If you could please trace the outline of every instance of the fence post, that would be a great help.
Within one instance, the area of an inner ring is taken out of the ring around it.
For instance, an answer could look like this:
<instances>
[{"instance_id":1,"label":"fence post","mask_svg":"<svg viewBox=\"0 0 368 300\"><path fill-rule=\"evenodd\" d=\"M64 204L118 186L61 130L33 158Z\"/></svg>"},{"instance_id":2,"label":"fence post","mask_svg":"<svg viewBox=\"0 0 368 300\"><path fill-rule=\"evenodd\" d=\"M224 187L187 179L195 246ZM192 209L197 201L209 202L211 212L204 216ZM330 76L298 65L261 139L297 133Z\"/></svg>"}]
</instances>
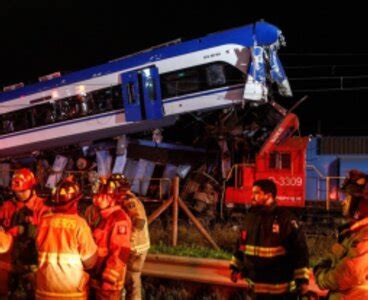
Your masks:
<instances>
[{"instance_id":1,"label":"fence post","mask_svg":"<svg viewBox=\"0 0 368 300\"><path fill-rule=\"evenodd\" d=\"M330 178L328 175L326 178L326 210L329 211L330 209L330 194L329 196L330 192Z\"/></svg>"},{"instance_id":2,"label":"fence post","mask_svg":"<svg viewBox=\"0 0 368 300\"><path fill-rule=\"evenodd\" d=\"M173 184L172 182L173 188L173 225L172 240L172 244L174 248L177 244L178 232L178 209L179 189L179 177L177 176L176 175L173 179Z\"/></svg>"}]
</instances>

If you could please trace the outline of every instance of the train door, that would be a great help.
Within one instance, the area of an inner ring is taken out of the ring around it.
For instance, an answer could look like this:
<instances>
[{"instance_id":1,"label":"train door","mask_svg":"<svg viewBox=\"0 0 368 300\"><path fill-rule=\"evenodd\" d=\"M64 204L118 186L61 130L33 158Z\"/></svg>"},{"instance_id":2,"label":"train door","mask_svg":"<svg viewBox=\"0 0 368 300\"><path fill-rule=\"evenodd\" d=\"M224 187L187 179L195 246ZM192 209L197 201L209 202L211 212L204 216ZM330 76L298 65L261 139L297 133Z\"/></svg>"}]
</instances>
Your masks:
<instances>
[{"instance_id":1,"label":"train door","mask_svg":"<svg viewBox=\"0 0 368 300\"><path fill-rule=\"evenodd\" d=\"M159 75L157 67L153 66L127 72L121 74L123 102L124 102L126 121L155 120L163 118L163 108L161 95Z\"/></svg>"}]
</instances>

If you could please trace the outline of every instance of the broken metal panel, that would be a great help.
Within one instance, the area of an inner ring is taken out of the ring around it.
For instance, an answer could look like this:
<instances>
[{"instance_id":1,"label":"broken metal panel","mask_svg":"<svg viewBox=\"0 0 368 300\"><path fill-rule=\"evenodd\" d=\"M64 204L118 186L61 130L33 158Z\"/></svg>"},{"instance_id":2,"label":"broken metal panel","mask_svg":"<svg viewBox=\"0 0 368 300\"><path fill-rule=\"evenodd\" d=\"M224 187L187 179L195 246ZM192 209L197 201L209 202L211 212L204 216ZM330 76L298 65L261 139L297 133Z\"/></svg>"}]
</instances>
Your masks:
<instances>
[{"instance_id":1,"label":"broken metal panel","mask_svg":"<svg viewBox=\"0 0 368 300\"><path fill-rule=\"evenodd\" d=\"M155 163L144 159L140 159L137 164L135 177L132 186L132 191L141 195L144 196L148 193L147 192L149 186L150 180L154 171Z\"/></svg>"},{"instance_id":2,"label":"broken metal panel","mask_svg":"<svg viewBox=\"0 0 368 300\"><path fill-rule=\"evenodd\" d=\"M125 155L119 155L117 156L116 156L114 164L112 173L115 174L119 174L123 173L123 171L127 162L127 156Z\"/></svg>"},{"instance_id":3,"label":"broken metal panel","mask_svg":"<svg viewBox=\"0 0 368 300\"><path fill-rule=\"evenodd\" d=\"M250 64L247 81L245 85L244 90L243 98L246 100L251 100L256 101L267 100L268 91L266 83L266 72L264 54L265 48L256 46L252 50L252 60Z\"/></svg>"},{"instance_id":4,"label":"broken metal panel","mask_svg":"<svg viewBox=\"0 0 368 300\"><path fill-rule=\"evenodd\" d=\"M177 174L178 174L180 178L185 178L188 174L191 169L191 165L179 165L177 169Z\"/></svg>"},{"instance_id":5,"label":"broken metal panel","mask_svg":"<svg viewBox=\"0 0 368 300\"><path fill-rule=\"evenodd\" d=\"M46 187L51 188L51 189L55 187L61 178L62 174L63 171L68 161L68 158L64 156L60 155L57 155L53 164L52 170L53 172L48 178L46 185Z\"/></svg>"},{"instance_id":6,"label":"broken metal panel","mask_svg":"<svg viewBox=\"0 0 368 300\"><path fill-rule=\"evenodd\" d=\"M138 165L138 161L134 160L128 158L123 171L124 175L128 178L131 183L132 183L136 175L137 165Z\"/></svg>"},{"instance_id":7,"label":"broken metal panel","mask_svg":"<svg viewBox=\"0 0 368 300\"><path fill-rule=\"evenodd\" d=\"M97 165L98 173L100 178L101 177L106 178L111 175L112 156L110 155L109 151L105 150L98 150L100 151L96 151Z\"/></svg>"},{"instance_id":8,"label":"broken metal panel","mask_svg":"<svg viewBox=\"0 0 368 300\"><path fill-rule=\"evenodd\" d=\"M270 50L270 68L271 66L270 74L273 81L277 83L280 95L285 96L291 97L293 95L290 86L288 79L285 73L284 69L278 56L275 47L271 47Z\"/></svg>"}]
</instances>

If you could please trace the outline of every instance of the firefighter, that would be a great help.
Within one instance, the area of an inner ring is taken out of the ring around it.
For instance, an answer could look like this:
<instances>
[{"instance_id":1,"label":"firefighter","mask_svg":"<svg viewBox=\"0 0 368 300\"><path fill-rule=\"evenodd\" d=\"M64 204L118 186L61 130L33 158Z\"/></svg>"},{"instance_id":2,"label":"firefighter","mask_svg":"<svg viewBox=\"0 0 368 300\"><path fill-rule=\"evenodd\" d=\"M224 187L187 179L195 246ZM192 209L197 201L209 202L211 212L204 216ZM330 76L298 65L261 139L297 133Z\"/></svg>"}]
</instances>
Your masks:
<instances>
[{"instance_id":1,"label":"firefighter","mask_svg":"<svg viewBox=\"0 0 368 300\"><path fill-rule=\"evenodd\" d=\"M10 292L10 288L9 284L10 276L12 268L12 248L7 251L0 251L0 299L7 299ZM8 239L10 234L12 241L13 245L13 236L8 232L11 226L13 216L16 211L16 203L14 199L10 196L5 198L3 203L0 206L0 233L3 237L0 239ZM9 193L5 191L4 195ZM5 236L3 232L7 232ZM2 243L6 243L5 241Z\"/></svg>"},{"instance_id":2,"label":"firefighter","mask_svg":"<svg viewBox=\"0 0 368 300\"><path fill-rule=\"evenodd\" d=\"M346 198L343 203L343 216L349 221L339 228L338 241L332 248L332 253L318 264L314 268L316 283L322 289L330 289L329 299L368 299L368 284L367 280L368 276L368 175L356 170L351 170L348 176L345 180L342 186L342 191L346 194Z\"/></svg>"},{"instance_id":3,"label":"firefighter","mask_svg":"<svg viewBox=\"0 0 368 300\"><path fill-rule=\"evenodd\" d=\"M252 206L245 217L244 224L244 230L241 231L240 248L236 251L230 264L231 274L231 278L235 283L239 278L243 278L249 283L248 296L252 299L270 299L274 300L283 299L296 299L301 294L306 294L308 289L309 273L308 265L309 261L306 240L297 220L285 207L278 207L275 200L277 191L276 184L271 180L266 179L254 181L252 189Z\"/></svg>"},{"instance_id":4,"label":"firefighter","mask_svg":"<svg viewBox=\"0 0 368 300\"><path fill-rule=\"evenodd\" d=\"M128 266L126 281L126 299L128 300L132 299L137 300L141 299L141 274L145 259L147 255L150 245L147 216L144 207L140 200L130 191L130 185L126 177L120 174L113 174L110 179L116 183L115 197L117 201L127 213L131 219L133 228L132 230L131 243L131 249Z\"/></svg>"},{"instance_id":5,"label":"firefighter","mask_svg":"<svg viewBox=\"0 0 368 300\"><path fill-rule=\"evenodd\" d=\"M51 202L53 209L53 214L49 215L43 217L39 226L36 239L38 251L38 268L36 276L36 299L87 299L88 295L88 286L89 276L84 270L92 269L96 262L97 256L97 247L94 241L91 230L85 220L78 216L77 211L78 201L82 196L80 188L70 177L61 182L53 192Z\"/></svg>"},{"instance_id":6,"label":"firefighter","mask_svg":"<svg viewBox=\"0 0 368 300\"><path fill-rule=\"evenodd\" d=\"M93 272L91 285L94 293L95 299L114 299L118 300L121 299L125 281L127 267L130 251L131 223L130 219L120 206L116 204L116 200L114 196L116 186L114 181L110 180L102 180L99 185L97 193L93 196L93 203L100 210L101 220L93 231L93 235L98 247L98 258L96 266Z\"/></svg>"},{"instance_id":7,"label":"firefighter","mask_svg":"<svg viewBox=\"0 0 368 300\"><path fill-rule=\"evenodd\" d=\"M22 168L15 171L12 177L11 184L11 190L15 193L16 207L15 211L10 217L10 214L6 217L12 220L11 221L9 232L14 236L14 246L11 254L12 258L12 269L13 273L12 277L11 288L12 292L15 297L22 297L27 294L34 294L34 275L37 265L37 253L35 241L36 229L42 217L50 212L50 209L44 204L44 200L38 196L35 190L37 182L35 175L30 169Z\"/></svg>"}]
</instances>

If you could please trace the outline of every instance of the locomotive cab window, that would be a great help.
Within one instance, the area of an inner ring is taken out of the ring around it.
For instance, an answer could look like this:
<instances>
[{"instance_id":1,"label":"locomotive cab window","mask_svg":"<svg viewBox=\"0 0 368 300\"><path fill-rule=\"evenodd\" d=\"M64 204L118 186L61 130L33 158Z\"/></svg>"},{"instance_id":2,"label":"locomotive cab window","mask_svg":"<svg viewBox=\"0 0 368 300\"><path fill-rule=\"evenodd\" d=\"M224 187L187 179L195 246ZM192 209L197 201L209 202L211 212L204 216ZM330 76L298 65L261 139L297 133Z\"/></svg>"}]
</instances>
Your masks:
<instances>
[{"instance_id":1,"label":"locomotive cab window","mask_svg":"<svg viewBox=\"0 0 368 300\"><path fill-rule=\"evenodd\" d=\"M291 154L287 152L272 152L269 157L269 168L272 169L291 169Z\"/></svg>"}]
</instances>

